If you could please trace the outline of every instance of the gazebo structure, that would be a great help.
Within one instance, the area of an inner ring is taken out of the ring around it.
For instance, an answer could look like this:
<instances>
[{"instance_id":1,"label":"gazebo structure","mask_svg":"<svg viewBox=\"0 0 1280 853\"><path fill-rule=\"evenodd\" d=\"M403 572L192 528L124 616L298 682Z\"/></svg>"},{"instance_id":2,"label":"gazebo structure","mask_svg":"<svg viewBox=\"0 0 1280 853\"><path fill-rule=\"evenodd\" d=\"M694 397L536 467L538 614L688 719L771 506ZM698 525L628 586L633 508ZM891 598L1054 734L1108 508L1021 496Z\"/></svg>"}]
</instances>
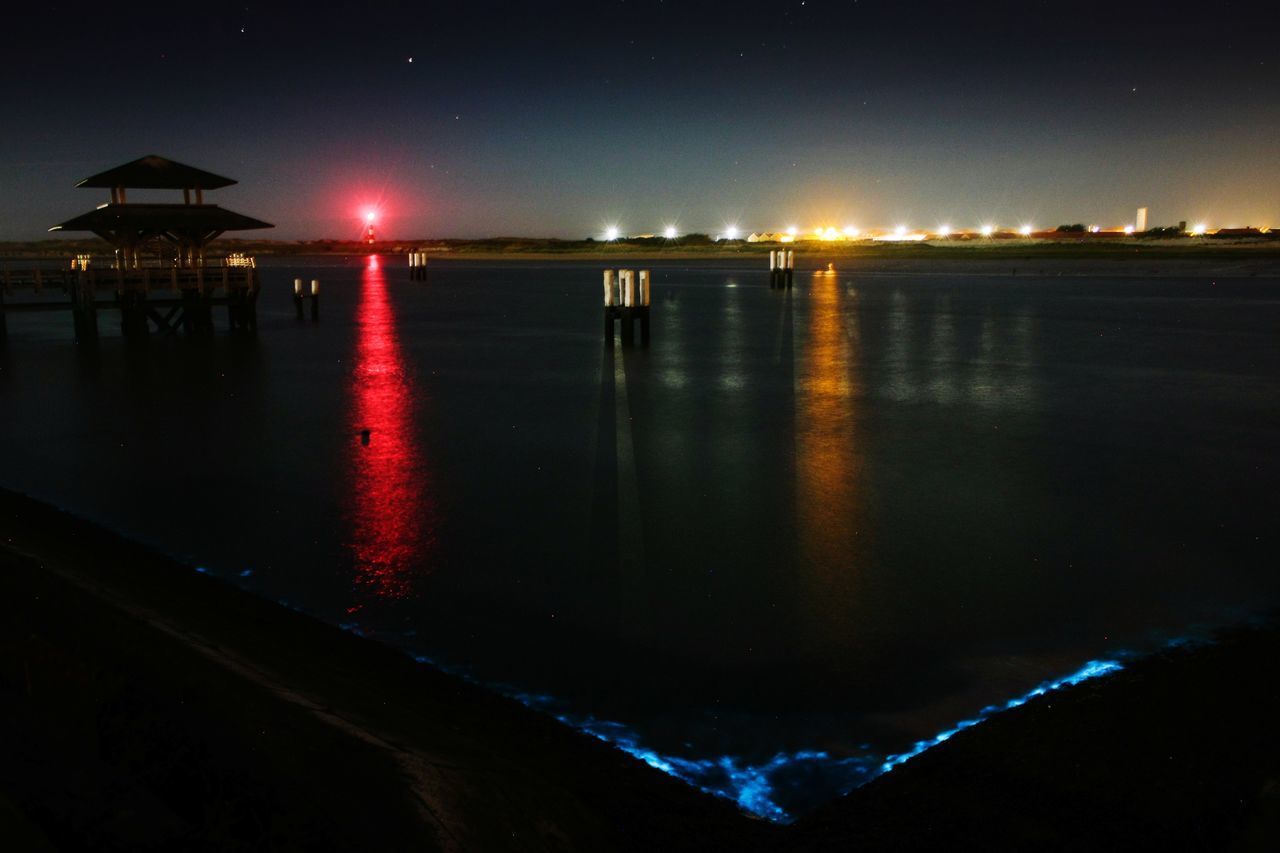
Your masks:
<instances>
[{"instance_id":1,"label":"gazebo structure","mask_svg":"<svg viewBox=\"0 0 1280 853\"><path fill-rule=\"evenodd\" d=\"M59 272L42 268L14 272L5 265L0 290L0 339L4 336L5 311L72 310L77 340L90 340L97 337L97 311L106 306L120 310L122 333L127 337L147 336L153 323L157 331L199 334L212 332L212 305L227 305L231 331L255 331L259 282L254 259L239 254L217 259L206 259L207 245L225 232L274 227L269 223L204 202L204 192L235 184L232 179L152 155L81 180L77 186L110 189L110 201L87 213L52 227L50 231L90 231L108 242L114 248L114 260L109 268L99 268L88 255L79 255ZM4 294L28 287L37 293L50 288L62 289L70 298L69 302L28 301L6 305ZM132 190L183 190L183 203L129 203L127 193ZM100 297L113 295L111 304Z\"/></svg>"},{"instance_id":2,"label":"gazebo structure","mask_svg":"<svg viewBox=\"0 0 1280 853\"><path fill-rule=\"evenodd\" d=\"M79 181L77 187L110 189L110 202L82 215L52 227L49 231L89 231L106 240L115 248L117 269L138 269L141 265L140 250L150 245L171 248L171 263L165 264L163 247L157 254L158 265L191 268L204 266L206 246L224 232L270 228L272 224L204 202L204 192L233 185L237 181L154 155L150 155ZM183 190L183 204L128 203L127 192L131 189Z\"/></svg>"}]
</instances>

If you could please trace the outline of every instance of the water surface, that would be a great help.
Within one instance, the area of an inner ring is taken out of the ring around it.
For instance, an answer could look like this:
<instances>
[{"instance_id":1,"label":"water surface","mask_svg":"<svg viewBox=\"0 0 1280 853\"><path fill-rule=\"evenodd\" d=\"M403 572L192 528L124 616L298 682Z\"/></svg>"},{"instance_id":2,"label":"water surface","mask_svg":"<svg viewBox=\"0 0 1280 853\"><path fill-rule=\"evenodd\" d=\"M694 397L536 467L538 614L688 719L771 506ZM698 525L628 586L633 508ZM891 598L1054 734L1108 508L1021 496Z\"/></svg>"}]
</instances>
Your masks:
<instances>
[{"instance_id":1,"label":"water surface","mask_svg":"<svg viewBox=\"0 0 1280 853\"><path fill-rule=\"evenodd\" d=\"M69 315L12 315L0 365L0 484L52 501L256 590L525 699L771 818L799 814L878 772L886 761L979 712L1122 650L1143 651L1200 626L1238 620L1276 605L1280 585L1271 563L1280 469L1280 303L1276 280L1150 279L798 273L792 291L771 290L759 262L655 264L652 346L610 350L602 347L598 264L437 263L426 282L411 282L401 259L268 261L258 338L120 340L108 313L96 348L73 345ZM295 321L288 296L293 277L322 280L322 321Z\"/></svg>"}]
</instances>

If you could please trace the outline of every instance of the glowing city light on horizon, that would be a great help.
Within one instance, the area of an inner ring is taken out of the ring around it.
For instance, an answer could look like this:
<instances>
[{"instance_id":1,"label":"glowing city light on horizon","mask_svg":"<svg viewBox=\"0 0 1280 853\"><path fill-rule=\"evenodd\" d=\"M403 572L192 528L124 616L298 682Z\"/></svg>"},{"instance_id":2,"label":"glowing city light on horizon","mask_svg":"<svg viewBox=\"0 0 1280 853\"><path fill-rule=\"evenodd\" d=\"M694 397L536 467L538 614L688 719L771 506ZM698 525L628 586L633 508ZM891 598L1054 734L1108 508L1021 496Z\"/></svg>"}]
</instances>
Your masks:
<instances>
[{"instance_id":1,"label":"glowing city light on horizon","mask_svg":"<svg viewBox=\"0 0 1280 853\"><path fill-rule=\"evenodd\" d=\"M745 239L742 230L737 224L725 224L716 239L723 240L775 241L785 243L809 241L838 242L842 240L909 241L972 236L976 232L965 228L957 229L950 223L939 224L933 229L913 229L909 224L896 224L887 230L876 229L866 232L852 224L842 227L825 224L803 229L793 224L778 232L763 231ZM1014 234L1026 238L1034 237L1037 233L1035 225L1026 222L1014 228L1003 228L991 223L984 223L976 231L983 238ZM1134 224L1105 228L1093 223L1082 229L1089 234L1116 233L1132 236L1138 233ZM366 208L362 212L368 240L381 212L374 208ZM673 221L664 224L658 233L667 240L680 240L681 230ZM609 225L603 229L603 240L610 242L626 238L619 225ZM1184 228L1187 236L1205 236L1210 230L1206 222L1200 221ZM653 237L653 233L638 236Z\"/></svg>"}]
</instances>

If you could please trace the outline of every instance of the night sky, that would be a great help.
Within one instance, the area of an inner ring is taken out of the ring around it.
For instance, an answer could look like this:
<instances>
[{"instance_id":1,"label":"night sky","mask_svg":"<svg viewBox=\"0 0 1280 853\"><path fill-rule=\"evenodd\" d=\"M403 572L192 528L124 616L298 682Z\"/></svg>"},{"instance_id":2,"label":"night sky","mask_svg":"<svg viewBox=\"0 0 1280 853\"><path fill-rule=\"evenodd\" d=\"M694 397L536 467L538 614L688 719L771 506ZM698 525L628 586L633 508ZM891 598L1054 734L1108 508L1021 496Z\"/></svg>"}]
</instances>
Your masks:
<instances>
[{"instance_id":1,"label":"night sky","mask_svg":"<svg viewBox=\"0 0 1280 853\"><path fill-rule=\"evenodd\" d=\"M0 239L39 239L49 226L106 200L106 191L72 189L79 178L152 152L236 178L241 185L212 194L210 200L278 224L270 236L285 239L358 237L360 211L378 204L384 237L587 236L615 223L626 233L659 232L665 224L712 234L733 223L747 231L798 226L913 227L1132 222L1134 207L1150 206L1152 226L1199 221L1218 225L1280 225L1280 14L1263 3L921 2L794 0L705 4L630 0L598 3L349 3L336 10L304 4L40 4L38 10L7 14L0 87L5 120L0 146Z\"/></svg>"}]
</instances>

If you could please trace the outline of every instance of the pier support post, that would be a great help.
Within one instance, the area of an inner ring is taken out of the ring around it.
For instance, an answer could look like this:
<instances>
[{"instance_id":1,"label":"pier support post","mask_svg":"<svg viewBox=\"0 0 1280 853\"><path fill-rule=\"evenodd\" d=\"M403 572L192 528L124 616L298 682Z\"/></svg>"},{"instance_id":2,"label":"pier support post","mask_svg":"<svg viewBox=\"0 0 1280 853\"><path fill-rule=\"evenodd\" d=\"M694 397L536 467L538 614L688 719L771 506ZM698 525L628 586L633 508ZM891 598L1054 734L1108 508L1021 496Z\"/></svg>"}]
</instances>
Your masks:
<instances>
[{"instance_id":1,"label":"pier support post","mask_svg":"<svg viewBox=\"0 0 1280 853\"><path fill-rule=\"evenodd\" d=\"M149 330L149 323L147 313L145 292L131 290L127 290L117 293L117 301L121 315L121 331L123 336L130 339L148 336Z\"/></svg>"},{"instance_id":2,"label":"pier support post","mask_svg":"<svg viewBox=\"0 0 1280 853\"><path fill-rule=\"evenodd\" d=\"M651 286L651 270L641 270L639 274L639 305L638 309L641 329L641 345L648 346L650 337L650 308Z\"/></svg>"},{"instance_id":3,"label":"pier support post","mask_svg":"<svg viewBox=\"0 0 1280 853\"><path fill-rule=\"evenodd\" d=\"M199 319L200 332L204 335L212 335L214 330L213 321L213 306L211 293L206 290L198 291Z\"/></svg>"},{"instance_id":4,"label":"pier support post","mask_svg":"<svg viewBox=\"0 0 1280 853\"><path fill-rule=\"evenodd\" d=\"M293 283L294 285L293 300L296 312L296 320L304 320L303 296L302 289L303 283L301 278L295 278Z\"/></svg>"},{"instance_id":5,"label":"pier support post","mask_svg":"<svg viewBox=\"0 0 1280 853\"><path fill-rule=\"evenodd\" d=\"M318 321L319 317L319 305L320 281L312 279L310 283L311 293L311 317L312 321Z\"/></svg>"},{"instance_id":6,"label":"pier support post","mask_svg":"<svg viewBox=\"0 0 1280 853\"><path fill-rule=\"evenodd\" d=\"M617 301L615 289L615 271L607 268L603 273L603 306L604 328L604 339L606 347L613 348L615 336L614 328L617 315Z\"/></svg>"},{"instance_id":7,"label":"pier support post","mask_svg":"<svg viewBox=\"0 0 1280 853\"><path fill-rule=\"evenodd\" d=\"M636 321L640 324L641 343L646 346L649 341L649 312L651 296L651 270L640 270L638 280L636 270L605 270L603 276L604 346L613 348L615 338L615 321L621 321L621 338L624 345L634 345Z\"/></svg>"},{"instance_id":8,"label":"pier support post","mask_svg":"<svg viewBox=\"0 0 1280 853\"><path fill-rule=\"evenodd\" d=\"M196 288L186 288L181 291L183 314L183 327L184 333L192 335L202 335L211 334L213 330L212 319L212 305L208 294Z\"/></svg>"},{"instance_id":9,"label":"pier support post","mask_svg":"<svg viewBox=\"0 0 1280 853\"><path fill-rule=\"evenodd\" d=\"M87 343L96 340L98 332L93 286L85 274L77 274L71 286L71 295L73 320L76 342Z\"/></svg>"},{"instance_id":10,"label":"pier support post","mask_svg":"<svg viewBox=\"0 0 1280 853\"><path fill-rule=\"evenodd\" d=\"M634 341L634 318L635 296L635 270L620 270L619 274L623 305L622 310L622 341L624 345L632 345Z\"/></svg>"},{"instance_id":11,"label":"pier support post","mask_svg":"<svg viewBox=\"0 0 1280 853\"><path fill-rule=\"evenodd\" d=\"M257 329L257 316L256 309L259 292L259 280L255 269L251 267L246 270L247 280L245 314L246 327L249 332L256 333Z\"/></svg>"},{"instance_id":12,"label":"pier support post","mask_svg":"<svg viewBox=\"0 0 1280 853\"><path fill-rule=\"evenodd\" d=\"M426 281L427 255L425 252L409 252L409 258L410 276L411 280Z\"/></svg>"}]
</instances>

